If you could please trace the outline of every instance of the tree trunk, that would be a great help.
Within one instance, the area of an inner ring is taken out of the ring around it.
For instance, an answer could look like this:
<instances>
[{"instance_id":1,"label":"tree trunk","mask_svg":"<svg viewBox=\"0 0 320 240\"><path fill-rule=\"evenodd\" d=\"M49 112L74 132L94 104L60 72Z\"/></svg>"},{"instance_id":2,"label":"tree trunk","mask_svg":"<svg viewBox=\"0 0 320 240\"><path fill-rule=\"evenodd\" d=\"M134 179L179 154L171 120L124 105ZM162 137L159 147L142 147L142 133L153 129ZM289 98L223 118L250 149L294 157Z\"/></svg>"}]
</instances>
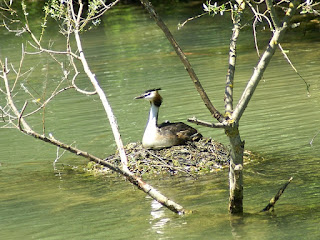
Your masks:
<instances>
[{"instance_id":1,"label":"tree trunk","mask_svg":"<svg viewBox=\"0 0 320 240\"><path fill-rule=\"evenodd\" d=\"M296 0L291 2L281 25L276 21L277 17L273 16L272 19L274 22L275 30L267 48L258 63L238 103L231 116L230 125L226 127L225 132L229 139L231 148L230 154L231 154L229 178L230 189L229 208L229 212L233 214L238 214L243 213L243 175L242 171L243 167L243 161L244 141L241 141L238 125L241 117L247 106L251 98L269 63L285 33L290 19L294 13L300 2ZM267 0L268 6L271 9L273 8L271 0ZM270 10L272 16L276 11Z\"/></svg>"},{"instance_id":2,"label":"tree trunk","mask_svg":"<svg viewBox=\"0 0 320 240\"><path fill-rule=\"evenodd\" d=\"M229 180L229 188L230 192L229 199L229 212L233 214L241 214L243 211L243 173L242 175L243 163L244 141L241 140L240 134L238 128L238 124L233 126L225 130L227 136L228 136L230 143L230 157Z\"/></svg>"}]
</instances>

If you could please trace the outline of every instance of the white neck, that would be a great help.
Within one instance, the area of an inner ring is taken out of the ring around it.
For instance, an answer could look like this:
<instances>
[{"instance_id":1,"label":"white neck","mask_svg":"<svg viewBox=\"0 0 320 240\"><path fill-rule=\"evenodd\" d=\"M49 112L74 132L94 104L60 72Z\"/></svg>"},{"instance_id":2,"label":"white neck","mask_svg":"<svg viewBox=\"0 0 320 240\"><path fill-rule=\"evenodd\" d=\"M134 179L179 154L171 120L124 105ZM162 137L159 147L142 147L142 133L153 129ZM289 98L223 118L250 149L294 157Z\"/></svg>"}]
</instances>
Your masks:
<instances>
[{"instance_id":1,"label":"white neck","mask_svg":"<svg viewBox=\"0 0 320 240\"><path fill-rule=\"evenodd\" d=\"M156 140L157 132L158 131L157 122L158 117L159 107L158 107L152 103L151 104L151 109L150 107L149 117L145 130L142 141L143 146L148 148L153 146Z\"/></svg>"},{"instance_id":2,"label":"white neck","mask_svg":"<svg viewBox=\"0 0 320 240\"><path fill-rule=\"evenodd\" d=\"M147 129L151 127L154 128L152 127L157 127L157 123L158 117L159 107L155 105L152 102L151 105L151 109L150 107L149 117L146 128Z\"/></svg>"}]
</instances>

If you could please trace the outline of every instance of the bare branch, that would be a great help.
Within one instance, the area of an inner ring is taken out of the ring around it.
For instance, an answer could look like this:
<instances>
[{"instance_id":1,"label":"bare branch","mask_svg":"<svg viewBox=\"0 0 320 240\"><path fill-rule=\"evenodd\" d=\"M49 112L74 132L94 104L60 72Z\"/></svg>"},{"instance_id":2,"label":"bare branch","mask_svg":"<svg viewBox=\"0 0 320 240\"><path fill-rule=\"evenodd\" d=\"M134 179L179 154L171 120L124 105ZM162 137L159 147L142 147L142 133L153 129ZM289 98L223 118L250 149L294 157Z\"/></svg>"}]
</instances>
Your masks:
<instances>
[{"instance_id":1,"label":"bare branch","mask_svg":"<svg viewBox=\"0 0 320 240\"><path fill-rule=\"evenodd\" d=\"M280 25L278 17L273 6L272 0L266 0L266 4L268 9L269 10L272 21L275 28L275 29L279 29Z\"/></svg>"},{"instance_id":2,"label":"bare branch","mask_svg":"<svg viewBox=\"0 0 320 240\"><path fill-rule=\"evenodd\" d=\"M306 88L308 96L310 96L310 92L309 87L310 89L310 84L307 83L307 82L300 74L294 66L289 58L283 49L280 43L278 44L279 48L287 61L290 65L292 68L300 78L301 79L303 80L306 86Z\"/></svg>"},{"instance_id":3,"label":"bare branch","mask_svg":"<svg viewBox=\"0 0 320 240\"><path fill-rule=\"evenodd\" d=\"M11 8L12 2L12 0L11 0L8 2L5 0L1 1L4 3L5 7L1 7L0 5L0 10L6 11L14 13L17 12Z\"/></svg>"},{"instance_id":4,"label":"bare branch","mask_svg":"<svg viewBox=\"0 0 320 240\"><path fill-rule=\"evenodd\" d=\"M180 30L187 22L188 24L188 22L201 17L207 14L209 14L209 12L204 12L206 13L203 13L193 17L191 17L187 19L182 23L180 24L179 22L178 26L178 30Z\"/></svg>"},{"instance_id":5,"label":"bare branch","mask_svg":"<svg viewBox=\"0 0 320 240\"><path fill-rule=\"evenodd\" d=\"M13 101L9 84L7 76L7 66L6 61L4 64L0 59L0 64L2 68L2 77L4 80L5 85L8 104L14 113L16 118L18 119L18 129L22 132L28 135L40 140L54 145L58 147L66 150L77 155L85 158L96 163L104 166L122 175L133 184L157 201L172 211L181 214L185 214L185 209L180 205L174 202L166 197L157 190L129 171L123 168L121 169L118 167L107 162L102 159L81 150L61 142L52 137L49 138L34 131L32 129L24 119L23 114L27 105L26 101L20 113Z\"/></svg>"},{"instance_id":6,"label":"bare branch","mask_svg":"<svg viewBox=\"0 0 320 240\"><path fill-rule=\"evenodd\" d=\"M115 140L119 151L122 164L124 169L129 172L129 170L127 167L127 158L118 128L117 122L112 110L112 109L108 101L104 92L100 86L96 78L95 74L92 73L89 67L84 54L82 47L81 41L78 30L75 30L74 33L77 45L80 55L80 59L83 66L83 68L95 89L100 98L105 110L110 123Z\"/></svg>"},{"instance_id":7,"label":"bare branch","mask_svg":"<svg viewBox=\"0 0 320 240\"><path fill-rule=\"evenodd\" d=\"M26 100L22 108L18 117L18 122L19 130L22 131L23 131L23 127L21 126L21 122L22 116L26 107L28 103Z\"/></svg>"},{"instance_id":8,"label":"bare branch","mask_svg":"<svg viewBox=\"0 0 320 240\"><path fill-rule=\"evenodd\" d=\"M199 125L212 128L225 128L227 127L229 123L226 121L222 123L211 123L207 122L197 119L194 117L192 118L187 119L188 122L191 122L196 124Z\"/></svg>"},{"instance_id":9,"label":"bare branch","mask_svg":"<svg viewBox=\"0 0 320 240\"><path fill-rule=\"evenodd\" d=\"M2 75L5 85L6 91L6 95L8 103L10 106L16 117L19 118L19 123L22 123L24 129L28 130L28 131L32 129L29 126L20 115L20 113L16 107L12 99L12 96L8 80L7 75L7 59L4 64L0 59L0 64L2 68Z\"/></svg>"},{"instance_id":10,"label":"bare branch","mask_svg":"<svg viewBox=\"0 0 320 240\"><path fill-rule=\"evenodd\" d=\"M213 117L217 119L219 122L223 122L225 119L221 113L214 107L202 86L189 61L179 45L174 38L172 34L168 28L159 16L155 11L151 3L147 0L140 0L140 1L145 8L156 22L157 24L164 33L167 38L173 47L175 51L184 65L189 75L195 86L203 101Z\"/></svg>"},{"instance_id":11,"label":"bare branch","mask_svg":"<svg viewBox=\"0 0 320 240\"><path fill-rule=\"evenodd\" d=\"M75 81L79 73L79 72L77 68L73 58L70 58L70 62L75 72L75 73L72 79L72 84L73 86L76 90L77 91L83 94L88 95L93 95L97 94L97 91L91 91L91 92L80 89L76 84ZM68 45L68 49L70 47L69 43Z\"/></svg>"},{"instance_id":12,"label":"bare branch","mask_svg":"<svg viewBox=\"0 0 320 240\"><path fill-rule=\"evenodd\" d=\"M263 18L267 21L269 26L272 32L274 30L273 26L271 22L267 16L265 14L266 12L262 14L262 13L259 12L259 8L255 9L250 2L251 1L246 1L247 4L250 8L254 15L254 20L252 25L253 31L254 40L255 44L255 48L257 52L257 54L260 58L259 46L258 48L257 32L256 27L258 22L262 22L263 20Z\"/></svg>"},{"instance_id":13,"label":"bare branch","mask_svg":"<svg viewBox=\"0 0 320 240\"><path fill-rule=\"evenodd\" d=\"M41 44L30 29L28 25L25 25L24 30L29 33L29 34L36 45L37 46L31 45L33 44L29 42L30 45L39 50L39 52L33 52L35 53L28 52L28 54L38 54L42 52L45 52L51 54L69 55L70 55L76 59L80 59L80 57L72 52L68 51L56 51L48 49L43 48Z\"/></svg>"},{"instance_id":14,"label":"bare branch","mask_svg":"<svg viewBox=\"0 0 320 240\"><path fill-rule=\"evenodd\" d=\"M45 107L51 100L59 94L63 92L72 88L73 88L73 86L70 86L63 88L57 91L54 91L48 99L41 104L38 108L27 114L26 113L24 117L28 117L34 114Z\"/></svg>"},{"instance_id":15,"label":"bare branch","mask_svg":"<svg viewBox=\"0 0 320 240\"><path fill-rule=\"evenodd\" d=\"M274 208L274 206L284 192L287 187L291 182L293 179L293 177L291 177L278 191L276 195L270 200L268 205L263 209L262 208L261 212L269 211L269 210Z\"/></svg>"},{"instance_id":16,"label":"bare branch","mask_svg":"<svg viewBox=\"0 0 320 240\"><path fill-rule=\"evenodd\" d=\"M11 90L12 91L14 90L20 76L22 66L25 54L24 47L23 43L22 45L21 56L19 65L18 72L16 72L16 78Z\"/></svg>"},{"instance_id":17,"label":"bare branch","mask_svg":"<svg viewBox=\"0 0 320 240\"><path fill-rule=\"evenodd\" d=\"M240 31L241 10L237 11L236 9L232 14L234 15L233 20L233 27L229 50L229 61L228 70L226 78L226 83L224 99L225 103L225 116L230 118L233 110L233 94L234 78L236 63L236 47L237 41Z\"/></svg>"},{"instance_id":18,"label":"bare branch","mask_svg":"<svg viewBox=\"0 0 320 240\"><path fill-rule=\"evenodd\" d=\"M288 22L291 17L294 13L300 1L295 0L290 6L283 20L281 27L275 30L267 48L262 56L259 61L258 64L254 70L253 74L246 87L232 115L232 119L237 123L238 123L252 96L258 84L262 77L264 72L277 48L278 44L281 40L288 26Z\"/></svg>"}]
</instances>

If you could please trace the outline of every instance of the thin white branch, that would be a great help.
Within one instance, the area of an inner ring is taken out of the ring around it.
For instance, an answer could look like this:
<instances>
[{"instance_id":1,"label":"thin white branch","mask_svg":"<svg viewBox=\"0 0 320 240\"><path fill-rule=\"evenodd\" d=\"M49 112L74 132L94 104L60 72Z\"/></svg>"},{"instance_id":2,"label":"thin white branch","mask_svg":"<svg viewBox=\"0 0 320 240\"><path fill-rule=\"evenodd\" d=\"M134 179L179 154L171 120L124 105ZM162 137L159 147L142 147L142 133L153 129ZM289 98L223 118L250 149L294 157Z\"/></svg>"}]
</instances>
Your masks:
<instances>
[{"instance_id":1,"label":"thin white branch","mask_svg":"<svg viewBox=\"0 0 320 240\"><path fill-rule=\"evenodd\" d=\"M73 86L69 86L64 88L63 88L57 91L52 93L50 97L44 102L36 109L31 112L24 115L25 118L30 116L34 114L42 109L55 97L59 94L63 92L72 88L73 88Z\"/></svg>"},{"instance_id":2,"label":"thin white branch","mask_svg":"<svg viewBox=\"0 0 320 240\"><path fill-rule=\"evenodd\" d=\"M9 84L9 82L7 76L7 58L4 64L0 59L0 64L2 68L2 74L4 81L6 90L6 94L8 103L10 106L14 114L18 117L19 117L20 121L24 128L25 129L28 131L32 130L31 129L27 123L26 123L24 119L20 117L20 113L13 102L12 97L11 90Z\"/></svg>"},{"instance_id":3,"label":"thin white branch","mask_svg":"<svg viewBox=\"0 0 320 240\"><path fill-rule=\"evenodd\" d=\"M104 92L100 86L96 78L95 74L92 73L89 67L84 54L82 47L81 41L78 30L75 30L74 33L77 45L80 55L80 59L83 66L83 68L90 80L96 91L99 96L105 110L111 126L114 137L115 140L117 145L121 160L124 171L126 171L131 174L133 174L128 170L127 158L118 128L117 122L112 110L112 109L108 101Z\"/></svg>"}]
</instances>

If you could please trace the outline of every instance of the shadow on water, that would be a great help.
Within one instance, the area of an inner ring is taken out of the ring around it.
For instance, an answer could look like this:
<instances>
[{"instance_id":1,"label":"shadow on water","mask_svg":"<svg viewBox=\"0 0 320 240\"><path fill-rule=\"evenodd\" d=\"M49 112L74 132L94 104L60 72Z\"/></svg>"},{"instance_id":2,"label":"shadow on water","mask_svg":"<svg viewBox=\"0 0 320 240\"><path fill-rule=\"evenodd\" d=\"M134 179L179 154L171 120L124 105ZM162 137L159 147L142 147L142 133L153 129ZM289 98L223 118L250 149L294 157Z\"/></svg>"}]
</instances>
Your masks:
<instances>
[{"instance_id":1,"label":"shadow on water","mask_svg":"<svg viewBox=\"0 0 320 240\"><path fill-rule=\"evenodd\" d=\"M280 53L276 54L242 120L240 129L247 148L259 153L263 158L258 161L254 159L245 167L244 216L230 216L227 211L228 193L227 171L200 176L197 180L181 177L169 177L159 176L149 181L154 187L195 213L184 216L176 216L118 177L93 177L70 169L69 165L81 168L85 162L67 153L58 161L59 176L53 170L52 163L56 157L57 149L29 138L13 130L1 129L0 148L2 152L0 159L0 230L2 239L213 239L320 239L319 221L320 217L319 192L319 136L314 139L312 147L309 143L319 130L319 50L320 44L319 39L313 39L312 44L306 39L289 32L289 38L283 45L297 68L311 86L311 97L307 97L304 84L292 70ZM160 120L184 121L189 117L195 116L201 119L211 121L209 114L197 95L186 72L162 33L143 10L137 7L122 6L104 19L102 25L88 34L83 34L83 41L90 65L107 94L118 120L122 136L126 143L141 140L149 109L148 104L134 102L133 97L145 90L156 87L163 87L164 102L159 116ZM164 17L193 65L210 97L218 108L222 109L229 39L231 26L223 17L203 18L188 24L178 32L176 25L190 16L194 9L184 12L182 7L177 14L170 14ZM72 93L59 96L46 110L47 131L52 133L56 138L99 156L106 156L116 151L111 131L97 98L89 98ZM258 58L251 46L252 36L249 30L241 34L235 92L237 100ZM50 60L30 60L29 65L37 67L29 82L35 86L43 81L45 73L56 73ZM4 49L1 54L10 54L9 59L19 62L20 51L13 53L15 49L20 49L20 40L4 34L1 43ZM277 204L273 213L259 213L278 190L291 176L294 178ZM223 131L198 127L202 134L227 144ZM90 88L90 84L80 75L79 87ZM59 37L53 34L47 37L55 41L55 47L59 47ZM41 129L41 123L34 120L34 126ZM53 79L60 79L53 74Z\"/></svg>"}]
</instances>

